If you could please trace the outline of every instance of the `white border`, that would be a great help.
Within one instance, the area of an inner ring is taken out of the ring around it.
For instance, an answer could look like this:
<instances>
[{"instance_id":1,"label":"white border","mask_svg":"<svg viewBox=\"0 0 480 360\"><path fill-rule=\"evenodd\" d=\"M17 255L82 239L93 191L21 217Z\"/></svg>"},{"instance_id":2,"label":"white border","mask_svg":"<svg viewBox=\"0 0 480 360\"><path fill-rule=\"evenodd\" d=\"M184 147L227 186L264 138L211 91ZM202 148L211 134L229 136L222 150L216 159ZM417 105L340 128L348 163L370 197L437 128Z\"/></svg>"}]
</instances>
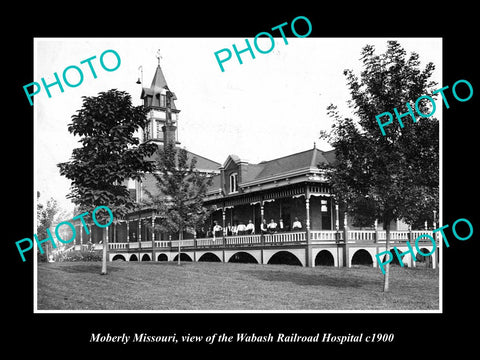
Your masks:
<instances>
[{"instance_id":1,"label":"white border","mask_svg":"<svg viewBox=\"0 0 480 360\"><path fill-rule=\"evenodd\" d=\"M35 247L33 258L34 271L33 282L33 314L44 314L48 313L55 314L61 313L74 314L82 314L86 313L91 314L146 314L144 313L154 314L243 314L247 313L252 314L330 314L334 313L341 314L413 314L423 313L432 314L438 314L443 313L443 248L440 238L437 250L439 250L439 309L431 310L38 310L37 281L37 252ZM443 226L443 118L443 107L439 107L441 111L439 118L439 135L440 139L439 144L440 149L439 160L439 213L438 217L439 221L439 227ZM34 203L35 209L34 214L34 229L37 228L36 212L37 206L37 196L36 198L37 181L36 177L37 161L36 151L37 145L37 109L34 105L34 163L33 167L34 181ZM36 62L37 54L37 41L44 38L33 38L34 70L34 79L38 79ZM441 87L443 83L443 52L444 46L443 41L443 37L426 37L424 38L442 39L442 75L440 73L441 83L436 85ZM397 39L397 37L377 37L380 38L393 38Z\"/></svg>"}]
</instances>

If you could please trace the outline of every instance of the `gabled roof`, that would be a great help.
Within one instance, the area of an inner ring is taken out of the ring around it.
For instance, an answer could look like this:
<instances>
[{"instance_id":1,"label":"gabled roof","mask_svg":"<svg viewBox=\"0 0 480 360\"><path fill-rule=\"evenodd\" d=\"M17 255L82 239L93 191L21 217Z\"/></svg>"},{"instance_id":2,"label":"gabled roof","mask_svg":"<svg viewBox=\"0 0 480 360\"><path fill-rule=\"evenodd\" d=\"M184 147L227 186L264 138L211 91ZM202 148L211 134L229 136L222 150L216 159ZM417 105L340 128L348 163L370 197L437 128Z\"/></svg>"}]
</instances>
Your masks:
<instances>
[{"instance_id":1,"label":"gabled roof","mask_svg":"<svg viewBox=\"0 0 480 360\"><path fill-rule=\"evenodd\" d=\"M153 98L152 99L150 106L160 107L160 95L163 90L166 86L168 87L167 83L160 65L158 65L150 87L151 88L144 87L142 88L141 99L143 99L148 96ZM172 110L177 110L175 105L174 98L171 101L171 106Z\"/></svg>"}]
</instances>

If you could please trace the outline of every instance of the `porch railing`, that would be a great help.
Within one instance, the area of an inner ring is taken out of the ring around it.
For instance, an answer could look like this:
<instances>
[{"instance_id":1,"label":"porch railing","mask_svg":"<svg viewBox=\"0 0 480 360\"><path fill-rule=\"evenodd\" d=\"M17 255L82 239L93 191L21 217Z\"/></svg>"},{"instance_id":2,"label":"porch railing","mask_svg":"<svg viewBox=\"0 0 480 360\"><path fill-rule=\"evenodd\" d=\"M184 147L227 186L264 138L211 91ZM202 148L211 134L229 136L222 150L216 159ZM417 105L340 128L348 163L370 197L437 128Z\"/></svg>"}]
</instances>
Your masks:
<instances>
[{"instance_id":1,"label":"porch railing","mask_svg":"<svg viewBox=\"0 0 480 360\"><path fill-rule=\"evenodd\" d=\"M197 247L197 248L229 246L249 246L262 244L262 235L258 234L250 235L226 236L224 241L222 237L210 238L187 239L180 241L180 247ZM263 235L263 243L267 245L278 245L286 243L306 243L306 232L301 232L290 232L270 234ZM384 242L386 239L386 232L382 230L378 231L370 230L348 230L347 235L348 243L357 242ZM310 230L310 243L317 244L324 242L344 242L345 231L325 230ZM413 241L419 236L423 234L429 235L433 237L432 231L424 230L411 230L411 236L409 231L391 231L391 241L396 242L404 242L410 239ZM151 249L152 241L145 241L140 243L136 242L109 243L109 248L115 250L140 249ZM157 240L155 243L155 248L177 248L179 240ZM102 250L103 244L92 244L94 250ZM429 239L423 239L425 242Z\"/></svg>"},{"instance_id":2,"label":"porch railing","mask_svg":"<svg viewBox=\"0 0 480 360\"><path fill-rule=\"evenodd\" d=\"M261 244L261 235L257 234L253 234L255 235L247 235L229 236L225 237L225 244L228 245L246 245ZM222 241L221 237L220 239L220 243Z\"/></svg>"},{"instance_id":3,"label":"porch railing","mask_svg":"<svg viewBox=\"0 0 480 360\"><path fill-rule=\"evenodd\" d=\"M343 240L343 231L328 230L324 230L320 231L319 231L314 230L310 231L310 237L313 242L330 241Z\"/></svg>"},{"instance_id":4,"label":"porch railing","mask_svg":"<svg viewBox=\"0 0 480 360\"><path fill-rule=\"evenodd\" d=\"M269 244L274 243L298 242L306 240L306 236L305 232L289 232L285 233L267 234L265 236L265 243Z\"/></svg>"}]
</instances>

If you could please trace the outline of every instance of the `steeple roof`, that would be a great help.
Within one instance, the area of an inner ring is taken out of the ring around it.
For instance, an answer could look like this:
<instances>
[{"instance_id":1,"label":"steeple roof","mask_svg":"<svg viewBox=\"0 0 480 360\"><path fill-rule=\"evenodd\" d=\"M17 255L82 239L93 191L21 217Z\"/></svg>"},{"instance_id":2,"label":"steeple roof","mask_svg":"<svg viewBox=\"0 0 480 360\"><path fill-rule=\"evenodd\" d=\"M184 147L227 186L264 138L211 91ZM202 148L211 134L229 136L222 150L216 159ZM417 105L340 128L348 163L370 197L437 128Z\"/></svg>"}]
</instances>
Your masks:
<instances>
[{"instance_id":1,"label":"steeple roof","mask_svg":"<svg viewBox=\"0 0 480 360\"><path fill-rule=\"evenodd\" d=\"M156 69L155 74L152 80L151 86L149 88L145 87L142 88L141 99L143 99L146 97L151 97L151 101L147 102L149 106L164 107L164 105L160 103L160 95L164 88L168 86L162 70L159 63ZM171 107L173 111L177 110L175 105L174 98L171 101Z\"/></svg>"},{"instance_id":2,"label":"steeple roof","mask_svg":"<svg viewBox=\"0 0 480 360\"><path fill-rule=\"evenodd\" d=\"M161 68L159 64L156 69L156 71L150 87L151 88L163 88L168 85L167 84Z\"/></svg>"}]
</instances>

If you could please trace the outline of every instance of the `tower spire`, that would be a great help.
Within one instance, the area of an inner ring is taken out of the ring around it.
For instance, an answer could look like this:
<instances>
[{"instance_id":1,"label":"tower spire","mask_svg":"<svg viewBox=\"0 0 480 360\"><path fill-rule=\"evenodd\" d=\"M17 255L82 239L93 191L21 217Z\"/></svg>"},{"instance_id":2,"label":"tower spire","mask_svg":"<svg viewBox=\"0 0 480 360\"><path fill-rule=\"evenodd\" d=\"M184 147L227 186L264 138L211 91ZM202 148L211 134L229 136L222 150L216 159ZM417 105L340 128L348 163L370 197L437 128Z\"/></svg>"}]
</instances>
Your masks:
<instances>
[{"instance_id":1,"label":"tower spire","mask_svg":"<svg viewBox=\"0 0 480 360\"><path fill-rule=\"evenodd\" d=\"M177 99L174 92L170 91L165 79L160 63L162 57L159 48L155 54L158 64L150 87L143 87L141 95L145 107L150 110L148 114L148 122L143 131L143 141L153 141L160 144L163 143L172 142L179 144L177 136L177 124L180 110L176 109L175 102Z\"/></svg>"}]
</instances>

